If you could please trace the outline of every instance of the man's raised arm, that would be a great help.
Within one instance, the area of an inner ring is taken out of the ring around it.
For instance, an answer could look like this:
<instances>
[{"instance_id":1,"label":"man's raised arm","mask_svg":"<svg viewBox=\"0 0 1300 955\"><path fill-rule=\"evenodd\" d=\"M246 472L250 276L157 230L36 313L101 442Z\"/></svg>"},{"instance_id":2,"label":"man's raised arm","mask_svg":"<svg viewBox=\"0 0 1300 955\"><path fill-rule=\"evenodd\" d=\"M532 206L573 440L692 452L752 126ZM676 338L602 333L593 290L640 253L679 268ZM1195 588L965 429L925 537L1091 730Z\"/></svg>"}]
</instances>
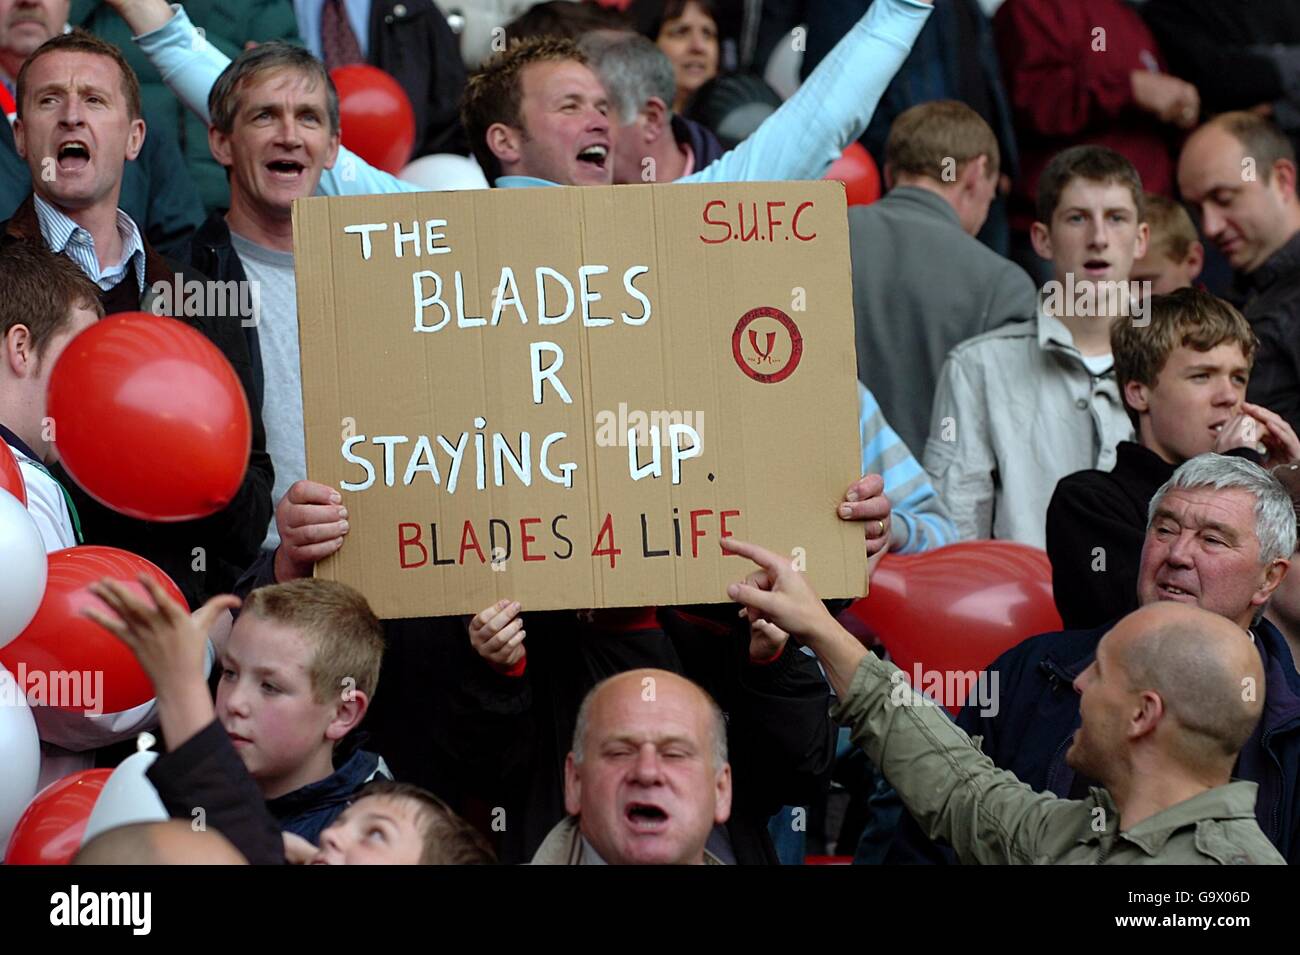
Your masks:
<instances>
[{"instance_id":1,"label":"man's raised arm","mask_svg":"<svg viewBox=\"0 0 1300 955\"><path fill-rule=\"evenodd\" d=\"M193 26L182 5L168 5L167 0L108 0L131 29L137 43L169 87L186 106L209 125L208 96L218 77L231 61ZM425 191L372 166L341 145L334 167L323 171L317 191L321 195L345 195Z\"/></svg>"},{"instance_id":2,"label":"man's raised arm","mask_svg":"<svg viewBox=\"0 0 1300 955\"><path fill-rule=\"evenodd\" d=\"M809 76L799 89L744 142L699 172L677 181L695 182L781 181L820 178L847 146L859 137L865 130L885 90L909 54L932 9L930 0L874 0L868 10Z\"/></svg>"},{"instance_id":3,"label":"man's raised arm","mask_svg":"<svg viewBox=\"0 0 1300 955\"><path fill-rule=\"evenodd\" d=\"M1066 826L1073 825L1079 804L1034 792L1011 773L997 768L939 708L912 690L900 669L869 652L831 617L802 574L792 568L790 561L754 545L729 538L722 540L723 549L751 559L761 568L744 582L729 586L728 595L765 619L760 625L776 626L796 636L817 655L839 699L832 716L850 727L854 739L897 791L910 812L931 838L945 838L965 863L1028 864L1044 862L1045 846Z\"/></svg>"}]
</instances>

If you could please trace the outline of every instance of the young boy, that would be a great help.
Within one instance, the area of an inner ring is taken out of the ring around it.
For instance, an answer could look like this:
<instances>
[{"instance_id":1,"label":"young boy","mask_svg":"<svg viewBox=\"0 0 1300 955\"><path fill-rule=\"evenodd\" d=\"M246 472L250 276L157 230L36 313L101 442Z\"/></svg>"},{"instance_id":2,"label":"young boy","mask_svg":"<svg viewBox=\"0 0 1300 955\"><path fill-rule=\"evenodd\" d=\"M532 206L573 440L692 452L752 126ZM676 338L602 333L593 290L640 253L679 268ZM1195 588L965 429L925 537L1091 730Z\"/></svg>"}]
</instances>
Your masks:
<instances>
[{"instance_id":1,"label":"young boy","mask_svg":"<svg viewBox=\"0 0 1300 955\"><path fill-rule=\"evenodd\" d=\"M45 467L55 459L51 431L46 415L46 394L51 370L69 341L104 315L96 287L74 263L36 243L12 241L0 245L0 370L0 438L8 444L20 466L27 490L28 508L41 533L47 552L77 545L75 512L70 509L66 492Z\"/></svg>"},{"instance_id":2,"label":"young boy","mask_svg":"<svg viewBox=\"0 0 1300 955\"><path fill-rule=\"evenodd\" d=\"M1137 609L1137 578L1151 497L1182 463L1207 451L1238 455L1272 467L1300 457L1300 440L1282 417L1244 401L1258 342L1249 324L1236 309L1207 292L1187 288L1152 300L1148 325L1141 327L1121 318L1110 332L1117 380L1138 439L1119 443L1115 466L1109 470L1082 470L1060 480L1047 511L1046 548L1052 564L1055 603L1067 629L1090 629ZM1263 462L1256 446L1263 445L1269 458Z\"/></svg>"},{"instance_id":3,"label":"young boy","mask_svg":"<svg viewBox=\"0 0 1300 955\"><path fill-rule=\"evenodd\" d=\"M1042 547L1047 504L1058 479L1079 469L1113 465L1116 445L1130 436L1131 426L1120 399L1110 355L1109 322L1115 315L1133 315L1138 304L1128 281L1133 261L1145 253L1148 232L1143 215L1143 194L1138 174L1126 157L1102 146L1080 146L1058 153L1041 176L1038 191L1038 218L1030 232L1038 255L1052 261L1055 279L1042 288L1036 321L1010 324L964 342L952 350L941 373L923 461L963 539L1000 538Z\"/></svg>"},{"instance_id":4,"label":"young boy","mask_svg":"<svg viewBox=\"0 0 1300 955\"><path fill-rule=\"evenodd\" d=\"M164 738L172 750L196 736L195 758L210 759L214 751L233 747L280 828L314 844L365 784L388 773L381 759L347 738L365 714L378 680L383 641L379 624L362 595L336 582L306 579L253 592L218 651L219 678L215 710L204 679L202 661L207 634L223 611L239 606L235 597L214 598L191 618L156 588L150 588L158 607L152 609L109 580L94 590L121 619L88 610L86 614L128 643L154 681Z\"/></svg>"},{"instance_id":5,"label":"young boy","mask_svg":"<svg viewBox=\"0 0 1300 955\"><path fill-rule=\"evenodd\" d=\"M1133 283L1150 283L1149 294L1162 295L1184 288L1191 288L1202 271L1204 260L1204 249L1190 216L1182 205L1164 196L1146 193L1144 201L1150 236L1146 254L1133 263L1132 276Z\"/></svg>"}]
</instances>

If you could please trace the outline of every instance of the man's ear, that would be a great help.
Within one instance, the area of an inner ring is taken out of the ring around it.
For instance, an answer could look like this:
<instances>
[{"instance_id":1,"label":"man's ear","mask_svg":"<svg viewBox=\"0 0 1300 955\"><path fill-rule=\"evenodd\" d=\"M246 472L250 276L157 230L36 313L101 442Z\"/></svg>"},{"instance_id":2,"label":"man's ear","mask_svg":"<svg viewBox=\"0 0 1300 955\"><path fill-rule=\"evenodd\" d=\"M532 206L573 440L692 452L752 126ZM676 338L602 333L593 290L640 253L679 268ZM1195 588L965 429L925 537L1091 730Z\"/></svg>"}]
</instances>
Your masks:
<instances>
[{"instance_id":1,"label":"man's ear","mask_svg":"<svg viewBox=\"0 0 1300 955\"><path fill-rule=\"evenodd\" d=\"M1262 606L1269 600L1288 572L1290 561L1284 558L1278 558L1271 563L1265 571L1262 585L1252 598L1251 603L1255 606Z\"/></svg>"},{"instance_id":2,"label":"man's ear","mask_svg":"<svg viewBox=\"0 0 1300 955\"><path fill-rule=\"evenodd\" d=\"M1282 197L1284 202L1292 204L1296 202L1297 169L1295 163L1288 159L1278 159L1273 164L1270 182Z\"/></svg>"},{"instance_id":3,"label":"man's ear","mask_svg":"<svg viewBox=\"0 0 1300 955\"><path fill-rule=\"evenodd\" d=\"M341 143L341 132L337 131L330 137L330 142L323 166L324 169L332 169L336 163Z\"/></svg>"},{"instance_id":4,"label":"man's ear","mask_svg":"<svg viewBox=\"0 0 1300 955\"><path fill-rule=\"evenodd\" d=\"M126 160L135 160L143 147L146 135L146 125L143 119L138 118L131 121L126 144Z\"/></svg>"},{"instance_id":5,"label":"man's ear","mask_svg":"<svg viewBox=\"0 0 1300 955\"><path fill-rule=\"evenodd\" d=\"M732 794L732 781L730 764L726 763L718 774L716 782L717 794L715 804L714 820L716 824L724 824L730 817Z\"/></svg>"},{"instance_id":6,"label":"man's ear","mask_svg":"<svg viewBox=\"0 0 1300 955\"><path fill-rule=\"evenodd\" d=\"M1150 236L1150 225L1146 222L1140 222L1137 229L1134 261L1143 258L1147 253Z\"/></svg>"},{"instance_id":7,"label":"man's ear","mask_svg":"<svg viewBox=\"0 0 1300 955\"><path fill-rule=\"evenodd\" d=\"M1125 404L1134 411L1140 414L1149 410L1149 389L1145 384L1131 379L1124 384L1123 395Z\"/></svg>"},{"instance_id":8,"label":"man's ear","mask_svg":"<svg viewBox=\"0 0 1300 955\"><path fill-rule=\"evenodd\" d=\"M1035 221L1031 226L1030 236L1032 245L1037 255L1042 258L1051 261L1054 257L1049 227L1044 223Z\"/></svg>"},{"instance_id":9,"label":"man's ear","mask_svg":"<svg viewBox=\"0 0 1300 955\"><path fill-rule=\"evenodd\" d=\"M14 324L0 340L4 363L15 378L28 378L38 364L31 343L31 336L29 328L22 324Z\"/></svg>"},{"instance_id":10,"label":"man's ear","mask_svg":"<svg viewBox=\"0 0 1300 955\"><path fill-rule=\"evenodd\" d=\"M210 152L221 167L228 169L233 165L233 157L228 136L214 126L209 126L208 133Z\"/></svg>"},{"instance_id":11,"label":"man's ear","mask_svg":"<svg viewBox=\"0 0 1300 955\"><path fill-rule=\"evenodd\" d=\"M485 134L486 143L489 149L503 166L516 164L521 160L522 131L503 123L494 123L488 129Z\"/></svg>"},{"instance_id":12,"label":"man's ear","mask_svg":"<svg viewBox=\"0 0 1300 955\"><path fill-rule=\"evenodd\" d=\"M973 192L985 181L989 178L989 159L986 154L982 154L967 161L958 175L958 182L962 190L966 192Z\"/></svg>"},{"instance_id":13,"label":"man's ear","mask_svg":"<svg viewBox=\"0 0 1300 955\"><path fill-rule=\"evenodd\" d=\"M27 160L25 136L25 124L21 118L15 118L13 125L13 130L15 141L15 149L20 158Z\"/></svg>"},{"instance_id":14,"label":"man's ear","mask_svg":"<svg viewBox=\"0 0 1300 955\"><path fill-rule=\"evenodd\" d=\"M579 817L581 808L581 781L574 755L571 750L566 757L564 769L564 797L566 814Z\"/></svg>"},{"instance_id":15,"label":"man's ear","mask_svg":"<svg viewBox=\"0 0 1300 955\"><path fill-rule=\"evenodd\" d=\"M671 124L669 108L661 98L652 96L644 104L641 114L645 116L645 143L650 144L656 142L665 135L671 135Z\"/></svg>"},{"instance_id":16,"label":"man's ear","mask_svg":"<svg viewBox=\"0 0 1300 955\"><path fill-rule=\"evenodd\" d=\"M335 715L327 727L325 737L336 742L344 737L360 723L368 708L368 697L362 690L348 689L340 694L340 699L335 708Z\"/></svg>"},{"instance_id":17,"label":"man's ear","mask_svg":"<svg viewBox=\"0 0 1300 955\"><path fill-rule=\"evenodd\" d=\"M891 163L885 163L881 171L883 184L883 188L884 192L888 192L894 188L894 169Z\"/></svg>"},{"instance_id":18,"label":"man's ear","mask_svg":"<svg viewBox=\"0 0 1300 955\"><path fill-rule=\"evenodd\" d=\"M1128 730L1129 741L1134 741L1148 736L1156 730L1166 712L1164 701L1157 692L1150 690L1141 691L1135 711L1131 715Z\"/></svg>"}]
</instances>

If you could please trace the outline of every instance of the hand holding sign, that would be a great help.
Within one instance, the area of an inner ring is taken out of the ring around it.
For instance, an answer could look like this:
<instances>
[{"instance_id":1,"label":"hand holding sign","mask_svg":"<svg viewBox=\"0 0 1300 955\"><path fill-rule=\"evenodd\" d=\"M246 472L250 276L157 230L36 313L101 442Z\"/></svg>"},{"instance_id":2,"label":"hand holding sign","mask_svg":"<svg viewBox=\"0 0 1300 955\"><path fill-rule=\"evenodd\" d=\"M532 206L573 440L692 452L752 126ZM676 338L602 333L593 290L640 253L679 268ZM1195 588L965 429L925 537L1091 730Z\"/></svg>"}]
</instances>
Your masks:
<instances>
[{"instance_id":1,"label":"hand holding sign","mask_svg":"<svg viewBox=\"0 0 1300 955\"><path fill-rule=\"evenodd\" d=\"M299 480L291 486L276 507L276 524L281 542L275 554L275 580L280 583L311 576L316 563L339 550L349 529L347 508L341 506L341 494L329 486L307 480Z\"/></svg>"},{"instance_id":2,"label":"hand holding sign","mask_svg":"<svg viewBox=\"0 0 1300 955\"><path fill-rule=\"evenodd\" d=\"M871 557L884 550L890 539L890 524L891 504L884 492L884 481L880 475L864 475L846 490L843 501L837 510L841 519L865 522L866 554Z\"/></svg>"},{"instance_id":3,"label":"hand holding sign","mask_svg":"<svg viewBox=\"0 0 1300 955\"><path fill-rule=\"evenodd\" d=\"M516 601L501 600L484 610L473 618L469 628L471 645L487 663L500 672L513 675L526 653L523 643L526 636L523 619L519 614L522 605Z\"/></svg>"}]
</instances>

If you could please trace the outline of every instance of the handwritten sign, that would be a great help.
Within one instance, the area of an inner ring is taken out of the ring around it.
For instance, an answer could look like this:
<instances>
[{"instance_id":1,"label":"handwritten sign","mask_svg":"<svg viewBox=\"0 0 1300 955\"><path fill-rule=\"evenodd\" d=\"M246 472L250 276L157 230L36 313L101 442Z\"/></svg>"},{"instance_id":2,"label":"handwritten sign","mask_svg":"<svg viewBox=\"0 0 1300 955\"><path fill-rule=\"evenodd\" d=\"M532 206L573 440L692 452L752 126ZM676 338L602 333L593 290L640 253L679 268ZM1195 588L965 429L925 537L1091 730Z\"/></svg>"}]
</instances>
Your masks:
<instances>
[{"instance_id":1,"label":"handwritten sign","mask_svg":"<svg viewBox=\"0 0 1300 955\"><path fill-rule=\"evenodd\" d=\"M859 470L855 358L844 192L838 182L503 190L301 200L294 205L294 225L308 474L342 491L351 527L345 546L316 572L358 587L385 618L474 612L506 596L533 610L725 602L725 585L749 571L745 561L723 554L718 541L733 534L793 555L825 597L860 595L866 587L862 529L837 520L834 507Z\"/></svg>"}]
</instances>

